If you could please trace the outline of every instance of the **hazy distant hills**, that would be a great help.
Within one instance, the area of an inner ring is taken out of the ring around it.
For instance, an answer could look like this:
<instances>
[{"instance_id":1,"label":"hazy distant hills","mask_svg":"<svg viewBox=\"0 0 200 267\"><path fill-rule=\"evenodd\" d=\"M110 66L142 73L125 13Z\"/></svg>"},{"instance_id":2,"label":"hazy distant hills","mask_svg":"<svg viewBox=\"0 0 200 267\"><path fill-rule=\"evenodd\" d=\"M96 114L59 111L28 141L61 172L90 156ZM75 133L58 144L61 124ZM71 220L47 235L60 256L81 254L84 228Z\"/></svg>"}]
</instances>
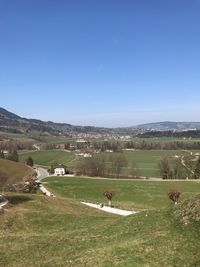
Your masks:
<instances>
[{"instance_id":1,"label":"hazy distant hills","mask_svg":"<svg viewBox=\"0 0 200 267\"><path fill-rule=\"evenodd\" d=\"M163 122L159 122L143 124L137 126L137 128L148 130L178 130L176 131L189 130L200 129L200 122L174 122L167 121Z\"/></svg>"},{"instance_id":2,"label":"hazy distant hills","mask_svg":"<svg viewBox=\"0 0 200 267\"><path fill-rule=\"evenodd\" d=\"M64 123L56 123L49 121L43 121L35 119L31 119L23 118L13 113L8 111L5 109L0 107L0 131L6 132L17 133L24 133L33 131L46 132L55 135L61 133L65 135L71 134L84 133L110 134L129 135L135 135L141 132L148 131L160 131L175 130L179 131L195 129L200 129L200 122L161 122L142 124L135 127L113 128L108 128L88 126L75 126L70 124Z\"/></svg>"},{"instance_id":3,"label":"hazy distant hills","mask_svg":"<svg viewBox=\"0 0 200 267\"><path fill-rule=\"evenodd\" d=\"M35 119L31 119L23 118L13 113L8 111L5 109L0 107L0 131L6 132L17 133L24 133L32 131L47 132L51 134L56 135L60 133L65 134L63 135L82 133L113 134L117 132L124 133L124 130L108 128L99 127L87 126L75 126L70 124L64 123L56 123L49 121L43 121Z\"/></svg>"}]
</instances>

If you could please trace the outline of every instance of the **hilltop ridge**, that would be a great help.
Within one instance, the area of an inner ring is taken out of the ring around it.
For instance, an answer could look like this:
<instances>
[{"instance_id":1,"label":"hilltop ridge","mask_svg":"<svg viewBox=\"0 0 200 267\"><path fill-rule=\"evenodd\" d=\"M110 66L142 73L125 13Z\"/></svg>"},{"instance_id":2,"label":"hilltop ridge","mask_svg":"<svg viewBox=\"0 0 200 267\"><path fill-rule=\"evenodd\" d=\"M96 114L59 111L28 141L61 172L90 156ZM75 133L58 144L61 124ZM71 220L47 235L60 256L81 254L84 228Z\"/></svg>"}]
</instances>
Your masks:
<instances>
[{"instance_id":1,"label":"hilltop ridge","mask_svg":"<svg viewBox=\"0 0 200 267\"><path fill-rule=\"evenodd\" d=\"M131 127L109 128L102 127L88 126L79 126L73 125L66 123L57 123L50 121L44 121L37 119L30 119L21 117L1 107L0 108L0 131L4 132L19 133L27 133L33 131L46 132L55 135L61 134L66 135L82 133L104 134L135 135L139 132L155 130L163 131L168 130L182 131L187 130L200 130L200 122L173 122L169 121L148 123L135 126Z\"/></svg>"}]
</instances>

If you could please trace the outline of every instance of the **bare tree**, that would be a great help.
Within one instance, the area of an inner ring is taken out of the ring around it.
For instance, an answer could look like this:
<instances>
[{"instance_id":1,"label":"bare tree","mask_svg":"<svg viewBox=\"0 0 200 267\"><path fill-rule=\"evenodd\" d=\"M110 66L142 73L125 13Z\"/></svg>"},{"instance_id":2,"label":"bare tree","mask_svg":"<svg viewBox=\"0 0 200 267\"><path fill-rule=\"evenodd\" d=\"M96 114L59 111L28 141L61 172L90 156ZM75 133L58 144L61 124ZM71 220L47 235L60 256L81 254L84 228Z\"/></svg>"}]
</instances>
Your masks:
<instances>
[{"instance_id":1,"label":"bare tree","mask_svg":"<svg viewBox=\"0 0 200 267\"><path fill-rule=\"evenodd\" d=\"M181 192L177 189L170 189L168 193L167 194L169 199L173 201L175 205L176 204L177 204L179 198L181 194Z\"/></svg>"},{"instance_id":2,"label":"bare tree","mask_svg":"<svg viewBox=\"0 0 200 267\"><path fill-rule=\"evenodd\" d=\"M130 171L132 178L138 178L139 177L139 173L137 163L136 165L135 161L132 161L131 164L131 171Z\"/></svg>"},{"instance_id":3,"label":"bare tree","mask_svg":"<svg viewBox=\"0 0 200 267\"><path fill-rule=\"evenodd\" d=\"M112 203L112 199L115 195L115 192L110 190L105 190L103 193L103 194L108 200L110 208Z\"/></svg>"},{"instance_id":4,"label":"bare tree","mask_svg":"<svg viewBox=\"0 0 200 267\"><path fill-rule=\"evenodd\" d=\"M185 169L181 163L180 159L175 159L175 161L174 159L172 163L173 173L173 178L176 179L186 178L186 176Z\"/></svg>"},{"instance_id":5,"label":"bare tree","mask_svg":"<svg viewBox=\"0 0 200 267\"><path fill-rule=\"evenodd\" d=\"M158 165L160 173L163 179L171 179L173 174L172 173L171 167L170 166L170 162L168 157L165 157L161 158L161 159Z\"/></svg>"},{"instance_id":6,"label":"bare tree","mask_svg":"<svg viewBox=\"0 0 200 267\"><path fill-rule=\"evenodd\" d=\"M114 177L119 178L120 175L123 167L126 167L128 162L127 161L127 160L124 154L122 153L113 153L115 154L111 154L110 158L111 166L111 172L112 176L116 176Z\"/></svg>"},{"instance_id":7,"label":"bare tree","mask_svg":"<svg viewBox=\"0 0 200 267\"><path fill-rule=\"evenodd\" d=\"M194 172L194 177L195 179L199 179L200 177L200 157L198 157L198 158L195 165Z\"/></svg>"},{"instance_id":8,"label":"bare tree","mask_svg":"<svg viewBox=\"0 0 200 267\"><path fill-rule=\"evenodd\" d=\"M105 176L105 161L103 155L100 155L96 156L92 156L94 157L80 159L77 161L76 168L76 173L80 175L92 176L96 176L103 177Z\"/></svg>"}]
</instances>

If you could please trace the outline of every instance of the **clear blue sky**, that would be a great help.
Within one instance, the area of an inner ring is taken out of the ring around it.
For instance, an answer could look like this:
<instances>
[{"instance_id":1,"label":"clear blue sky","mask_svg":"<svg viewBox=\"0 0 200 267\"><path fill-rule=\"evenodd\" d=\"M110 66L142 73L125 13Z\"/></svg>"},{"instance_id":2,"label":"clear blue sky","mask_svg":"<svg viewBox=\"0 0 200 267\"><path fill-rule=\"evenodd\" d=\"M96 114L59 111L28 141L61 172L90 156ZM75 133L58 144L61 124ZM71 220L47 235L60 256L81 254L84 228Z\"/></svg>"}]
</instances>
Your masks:
<instances>
[{"instance_id":1,"label":"clear blue sky","mask_svg":"<svg viewBox=\"0 0 200 267\"><path fill-rule=\"evenodd\" d=\"M22 116L75 124L106 126L131 126L141 123L168 120L175 121L200 121L200 0L0 0L0 106L1 106Z\"/></svg>"}]
</instances>

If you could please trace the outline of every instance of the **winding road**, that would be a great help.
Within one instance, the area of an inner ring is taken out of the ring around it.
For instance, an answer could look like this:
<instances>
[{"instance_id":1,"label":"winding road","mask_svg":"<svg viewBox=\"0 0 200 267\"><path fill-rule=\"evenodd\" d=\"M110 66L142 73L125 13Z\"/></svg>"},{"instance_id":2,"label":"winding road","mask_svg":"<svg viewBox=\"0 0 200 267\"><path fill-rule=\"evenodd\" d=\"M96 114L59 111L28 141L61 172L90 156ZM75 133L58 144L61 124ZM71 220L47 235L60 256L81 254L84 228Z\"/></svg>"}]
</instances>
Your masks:
<instances>
[{"instance_id":1,"label":"winding road","mask_svg":"<svg viewBox=\"0 0 200 267\"><path fill-rule=\"evenodd\" d=\"M38 180L36 181L40 182L39 188L42 192L45 195L49 197L55 197L55 195L51 193L48 189L46 189L42 183L42 180L47 177L49 176L49 174L47 170L43 168L39 167L35 167L35 172L36 170Z\"/></svg>"},{"instance_id":2,"label":"winding road","mask_svg":"<svg viewBox=\"0 0 200 267\"><path fill-rule=\"evenodd\" d=\"M35 167L35 171L37 172L37 177L39 181L40 179L40 181L45 178L49 176L49 174L47 170L43 168L39 167Z\"/></svg>"}]
</instances>

